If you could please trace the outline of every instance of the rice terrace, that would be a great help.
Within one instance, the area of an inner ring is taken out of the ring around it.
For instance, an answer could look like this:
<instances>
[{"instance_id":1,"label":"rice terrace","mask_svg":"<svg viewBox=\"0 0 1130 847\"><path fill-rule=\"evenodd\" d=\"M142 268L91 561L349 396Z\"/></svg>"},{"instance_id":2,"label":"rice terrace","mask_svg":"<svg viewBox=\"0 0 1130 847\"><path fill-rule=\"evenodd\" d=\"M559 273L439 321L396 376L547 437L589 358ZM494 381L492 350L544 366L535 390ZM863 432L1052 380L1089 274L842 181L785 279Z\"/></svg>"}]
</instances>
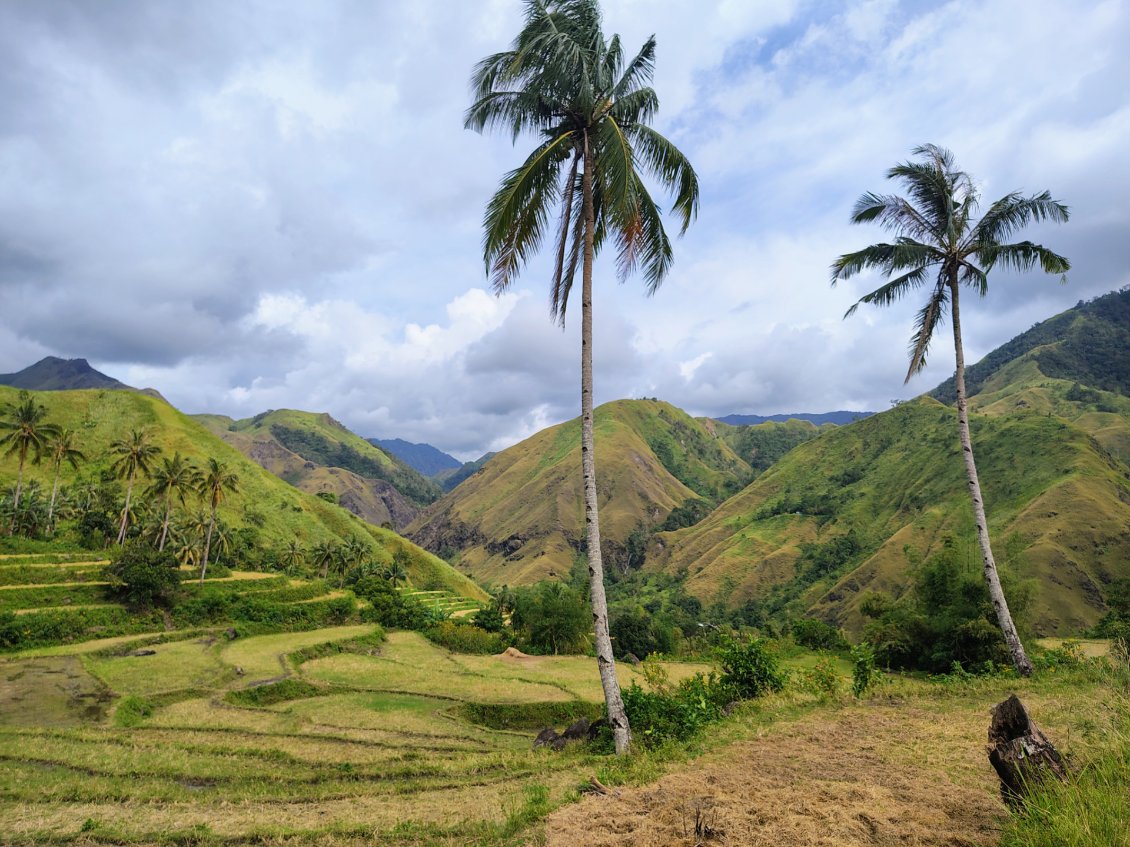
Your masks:
<instances>
[{"instance_id":1,"label":"rice terrace","mask_svg":"<svg viewBox=\"0 0 1130 847\"><path fill-rule=\"evenodd\" d=\"M1130 6L1098 0L1021 2L541 0L269 3L42 2L0 4L0 370L0 510L0 847L1130 847L1130 281L1126 260Z\"/></svg>"}]
</instances>

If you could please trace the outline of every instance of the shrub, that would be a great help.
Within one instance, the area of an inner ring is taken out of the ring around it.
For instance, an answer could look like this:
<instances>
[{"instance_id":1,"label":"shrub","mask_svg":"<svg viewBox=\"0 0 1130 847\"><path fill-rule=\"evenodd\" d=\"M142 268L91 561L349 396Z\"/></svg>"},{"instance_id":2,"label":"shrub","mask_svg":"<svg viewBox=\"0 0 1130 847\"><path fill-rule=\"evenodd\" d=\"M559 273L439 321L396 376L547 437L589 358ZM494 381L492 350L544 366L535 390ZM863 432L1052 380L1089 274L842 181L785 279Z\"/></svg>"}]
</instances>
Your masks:
<instances>
[{"instance_id":1,"label":"shrub","mask_svg":"<svg viewBox=\"0 0 1130 847\"><path fill-rule=\"evenodd\" d=\"M860 698L869 690L881 680L881 671L877 668L874 651L866 644L854 646L851 651L851 657L853 665L852 680L853 697Z\"/></svg>"},{"instance_id":2,"label":"shrub","mask_svg":"<svg viewBox=\"0 0 1130 847\"><path fill-rule=\"evenodd\" d=\"M502 633L505 629L505 621L501 601L495 597L489 605L480 609L471 616L471 620L478 628L494 633Z\"/></svg>"},{"instance_id":3,"label":"shrub","mask_svg":"<svg viewBox=\"0 0 1130 847\"><path fill-rule=\"evenodd\" d=\"M716 677L696 674L667 691L648 691L634 683L622 692L624 704L635 739L647 747L657 746L666 741L686 741L693 737L708 724L721 718L729 697L725 686L719 685Z\"/></svg>"},{"instance_id":4,"label":"shrub","mask_svg":"<svg viewBox=\"0 0 1130 847\"><path fill-rule=\"evenodd\" d=\"M780 692L785 686L788 675L786 670L780 667L779 659L766 639L755 638L744 642L730 640L718 650L718 660L722 672L720 681L739 699L752 699L771 692Z\"/></svg>"},{"instance_id":5,"label":"shrub","mask_svg":"<svg viewBox=\"0 0 1130 847\"><path fill-rule=\"evenodd\" d=\"M587 644L587 636L590 626L590 613L586 602L580 594L562 583L545 581L530 589L518 590L515 595L512 625L521 634L523 647L532 652L547 654L580 652Z\"/></svg>"},{"instance_id":6,"label":"shrub","mask_svg":"<svg viewBox=\"0 0 1130 847\"><path fill-rule=\"evenodd\" d=\"M472 624L457 623L449 620L433 625L424 630L424 635L430 640L454 652L473 654L495 654L501 652L506 646L499 634L490 632Z\"/></svg>"},{"instance_id":7,"label":"shrub","mask_svg":"<svg viewBox=\"0 0 1130 847\"><path fill-rule=\"evenodd\" d=\"M822 701L835 700L840 695L841 681L831 661L823 657L811 668L803 671L802 682L804 689L815 695Z\"/></svg>"},{"instance_id":8,"label":"shrub","mask_svg":"<svg viewBox=\"0 0 1130 847\"><path fill-rule=\"evenodd\" d=\"M114 722L117 726L126 727L133 727L138 725L153 714L153 705L146 699L133 695L124 697L120 700L114 713Z\"/></svg>"},{"instance_id":9,"label":"shrub","mask_svg":"<svg viewBox=\"0 0 1130 847\"><path fill-rule=\"evenodd\" d=\"M378 623L385 627L414 630L422 630L430 623L427 612L418 601L402 596L385 578L371 575L362 577L353 585L355 595L371 604L361 610L361 620L368 622Z\"/></svg>"},{"instance_id":10,"label":"shrub","mask_svg":"<svg viewBox=\"0 0 1130 847\"><path fill-rule=\"evenodd\" d=\"M804 618L793 621L791 631L794 640L797 644L815 650L836 650L845 649L848 645L842 633L837 629L818 619Z\"/></svg>"},{"instance_id":11,"label":"shrub","mask_svg":"<svg viewBox=\"0 0 1130 847\"><path fill-rule=\"evenodd\" d=\"M912 571L912 591L897 602L884 595L871 595L862 601L860 608L864 616L871 619L864 627L864 640L873 648L877 662L888 667L923 670L934 673L946 673L956 661L966 668L984 668L1010 664L1010 656L1002 636L979 568L975 565L963 565L952 546L947 546L940 553ZM1022 625L1030 594L1026 584L1016 584L1003 569L1002 581L1018 626Z\"/></svg>"},{"instance_id":12,"label":"shrub","mask_svg":"<svg viewBox=\"0 0 1130 847\"><path fill-rule=\"evenodd\" d=\"M110 596L121 601L133 608L173 607L179 597L181 584L177 560L171 551L160 552L145 542L132 541L115 553L111 564L105 568L104 575L110 584L108 590Z\"/></svg>"},{"instance_id":13,"label":"shrub","mask_svg":"<svg viewBox=\"0 0 1130 847\"><path fill-rule=\"evenodd\" d=\"M626 657L630 653L638 657L645 657L652 653L670 654L676 652L677 638L674 628L653 617L642 605L630 609L612 613L610 623L610 633L616 654L621 657Z\"/></svg>"}]
</instances>

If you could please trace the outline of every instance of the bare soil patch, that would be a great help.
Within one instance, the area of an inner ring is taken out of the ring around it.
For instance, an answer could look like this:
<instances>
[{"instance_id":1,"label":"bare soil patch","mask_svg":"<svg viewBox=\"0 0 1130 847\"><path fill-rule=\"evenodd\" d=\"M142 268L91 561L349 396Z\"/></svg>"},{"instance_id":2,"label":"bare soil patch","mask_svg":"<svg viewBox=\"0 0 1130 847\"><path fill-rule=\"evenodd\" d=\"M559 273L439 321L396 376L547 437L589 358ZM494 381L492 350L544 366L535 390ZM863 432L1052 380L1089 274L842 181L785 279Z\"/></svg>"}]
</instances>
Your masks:
<instances>
[{"instance_id":1,"label":"bare soil patch","mask_svg":"<svg viewBox=\"0 0 1130 847\"><path fill-rule=\"evenodd\" d=\"M580 803L562 808L548 818L546 832L549 847L632 845L743 845L773 847L844 847L848 845L946 845L950 847L996 844L1004 812L993 775L984 758L987 716L968 708L953 716L901 705L871 704L808 717L784 726L770 728L762 738L726 746L645 787L620 789L618 795L585 797ZM936 762L912 753L915 739L937 733L939 722L947 723L947 750L954 760ZM953 734L962 742L950 746Z\"/></svg>"}]
</instances>

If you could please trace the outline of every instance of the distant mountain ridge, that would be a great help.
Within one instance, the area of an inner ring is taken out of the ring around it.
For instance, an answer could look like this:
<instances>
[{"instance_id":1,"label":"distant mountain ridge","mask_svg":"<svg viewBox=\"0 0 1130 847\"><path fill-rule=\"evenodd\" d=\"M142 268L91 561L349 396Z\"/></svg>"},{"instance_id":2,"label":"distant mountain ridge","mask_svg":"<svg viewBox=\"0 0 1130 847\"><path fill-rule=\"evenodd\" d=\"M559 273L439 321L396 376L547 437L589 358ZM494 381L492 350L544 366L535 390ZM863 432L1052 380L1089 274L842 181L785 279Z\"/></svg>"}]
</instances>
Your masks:
<instances>
[{"instance_id":1,"label":"distant mountain ridge","mask_svg":"<svg viewBox=\"0 0 1130 847\"><path fill-rule=\"evenodd\" d=\"M0 384L21 389L47 391L89 389L138 390L91 367L85 358L70 359L48 356L18 372L7 374L0 374Z\"/></svg>"},{"instance_id":2,"label":"distant mountain ridge","mask_svg":"<svg viewBox=\"0 0 1130 847\"><path fill-rule=\"evenodd\" d=\"M712 419L733 426L744 426L755 425L769 422L782 423L792 420L806 421L819 426L826 424L844 425L870 416L876 413L871 411L854 411L841 410L823 413L789 413L764 416L755 414L732 414Z\"/></svg>"},{"instance_id":3,"label":"distant mountain ridge","mask_svg":"<svg viewBox=\"0 0 1130 847\"><path fill-rule=\"evenodd\" d=\"M427 477L434 477L444 471L452 471L461 467L463 463L446 453L427 443L414 443L398 438L387 439L369 438L369 442L398 458L417 471Z\"/></svg>"}]
</instances>

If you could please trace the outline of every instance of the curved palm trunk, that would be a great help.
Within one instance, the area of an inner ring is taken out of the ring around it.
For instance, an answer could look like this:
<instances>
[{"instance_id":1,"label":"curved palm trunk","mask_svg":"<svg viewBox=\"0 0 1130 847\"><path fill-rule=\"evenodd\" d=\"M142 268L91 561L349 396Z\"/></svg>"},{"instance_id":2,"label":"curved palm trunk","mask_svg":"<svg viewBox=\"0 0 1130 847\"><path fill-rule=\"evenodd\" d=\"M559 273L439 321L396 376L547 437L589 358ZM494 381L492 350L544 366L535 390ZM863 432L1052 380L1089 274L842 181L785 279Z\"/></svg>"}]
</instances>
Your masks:
<instances>
[{"instance_id":1,"label":"curved palm trunk","mask_svg":"<svg viewBox=\"0 0 1130 847\"><path fill-rule=\"evenodd\" d=\"M120 546L124 544L127 527L132 494L132 489L134 482L134 473L131 472L128 482L127 491L127 495L121 521L119 533L117 539L117 544Z\"/></svg>"},{"instance_id":2,"label":"curved palm trunk","mask_svg":"<svg viewBox=\"0 0 1130 847\"><path fill-rule=\"evenodd\" d=\"M165 499L166 508L161 531L158 548L159 552L163 551L166 543L171 514L171 493L167 491Z\"/></svg>"},{"instance_id":3,"label":"curved palm trunk","mask_svg":"<svg viewBox=\"0 0 1130 847\"><path fill-rule=\"evenodd\" d=\"M216 510L214 506L211 513L211 518L206 536L202 562L202 568L199 583L203 585L209 560L210 546L216 522Z\"/></svg>"},{"instance_id":4,"label":"curved palm trunk","mask_svg":"<svg viewBox=\"0 0 1130 847\"><path fill-rule=\"evenodd\" d=\"M982 496L972 447L968 417L964 372L964 358L961 337L958 294L958 285L953 280L949 284L951 295L952 318L956 360L955 381L960 438L983 563L983 571L994 610L1017 672L1023 676L1029 676L1033 669L1020 640L1001 586L990 542Z\"/></svg>"},{"instance_id":5,"label":"curved palm trunk","mask_svg":"<svg viewBox=\"0 0 1130 847\"><path fill-rule=\"evenodd\" d=\"M588 569L597 659L608 717L618 755L629 753L631 744L631 732L615 670L615 663L609 634L607 606L602 564L595 465L593 425L592 316L592 282L595 228L591 159L586 134L582 180L584 227L584 243L582 279L581 440Z\"/></svg>"},{"instance_id":6,"label":"curved palm trunk","mask_svg":"<svg viewBox=\"0 0 1130 847\"><path fill-rule=\"evenodd\" d=\"M59 480L61 468L61 463L55 465L55 470L51 498L49 508L47 524L52 535L54 532L54 509L56 504Z\"/></svg>"},{"instance_id":7,"label":"curved palm trunk","mask_svg":"<svg viewBox=\"0 0 1130 847\"><path fill-rule=\"evenodd\" d=\"M26 449L22 449L19 456L17 483L14 496L12 517L9 529L9 535L14 535L15 533L18 520L18 511L22 493L23 476L26 457Z\"/></svg>"}]
</instances>

